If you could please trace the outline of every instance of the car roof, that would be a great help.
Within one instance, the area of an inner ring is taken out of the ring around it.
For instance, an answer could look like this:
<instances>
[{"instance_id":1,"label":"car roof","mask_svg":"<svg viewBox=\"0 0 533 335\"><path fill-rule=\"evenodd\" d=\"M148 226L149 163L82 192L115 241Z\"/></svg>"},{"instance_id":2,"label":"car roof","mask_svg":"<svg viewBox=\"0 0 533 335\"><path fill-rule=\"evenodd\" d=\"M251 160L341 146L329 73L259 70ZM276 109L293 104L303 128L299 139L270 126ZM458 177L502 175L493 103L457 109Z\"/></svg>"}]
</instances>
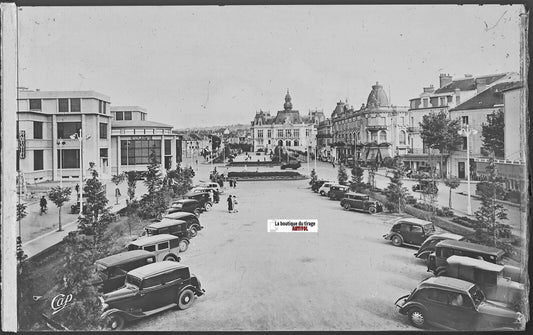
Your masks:
<instances>
[{"instance_id":1,"label":"car roof","mask_svg":"<svg viewBox=\"0 0 533 335\"><path fill-rule=\"evenodd\" d=\"M166 214L163 218L174 219L172 220L181 219L179 218L194 216L194 214L187 212L178 211L170 214Z\"/></svg>"},{"instance_id":2,"label":"car roof","mask_svg":"<svg viewBox=\"0 0 533 335\"><path fill-rule=\"evenodd\" d=\"M370 197L367 195L362 193L348 192L347 191L346 195L358 196L362 197L363 196Z\"/></svg>"},{"instance_id":3,"label":"car roof","mask_svg":"<svg viewBox=\"0 0 533 335\"><path fill-rule=\"evenodd\" d=\"M488 262L487 261L463 256L453 255L446 260L448 264L456 264L473 267L483 270L493 272L501 272L504 268L504 266Z\"/></svg>"},{"instance_id":4,"label":"car roof","mask_svg":"<svg viewBox=\"0 0 533 335\"><path fill-rule=\"evenodd\" d=\"M465 237L461 235L451 233L445 232L447 233L442 233L431 235L428 238L428 240L433 239L440 239L459 240L464 239Z\"/></svg>"},{"instance_id":5,"label":"car roof","mask_svg":"<svg viewBox=\"0 0 533 335\"><path fill-rule=\"evenodd\" d=\"M479 252L499 257L504 255L505 253L503 250L496 248L468 242L463 241L449 240L444 240L438 243L437 243L436 247L449 247L463 250L468 251Z\"/></svg>"},{"instance_id":6,"label":"car roof","mask_svg":"<svg viewBox=\"0 0 533 335\"><path fill-rule=\"evenodd\" d=\"M163 228L180 224L185 223L186 223L186 221L173 219L165 218L164 217L161 221L153 223L147 226L146 228L154 228L156 229Z\"/></svg>"},{"instance_id":7,"label":"car roof","mask_svg":"<svg viewBox=\"0 0 533 335\"><path fill-rule=\"evenodd\" d=\"M438 287L446 288L450 288L461 291L467 291L476 284L463 280L455 278L444 276L433 276L435 277L430 277L423 281L418 285L421 287L427 287L425 286L433 287L437 286Z\"/></svg>"},{"instance_id":8,"label":"car roof","mask_svg":"<svg viewBox=\"0 0 533 335\"><path fill-rule=\"evenodd\" d=\"M192 196L201 195L208 194L208 192L189 192L185 195L188 196Z\"/></svg>"},{"instance_id":9,"label":"car roof","mask_svg":"<svg viewBox=\"0 0 533 335\"><path fill-rule=\"evenodd\" d=\"M109 256L98 260L95 262L103 265L107 267L119 265L132 261L144 258L155 255L149 251L143 250L134 250L132 251L128 251Z\"/></svg>"},{"instance_id":10,"label":"car roof","mask_svg":"<svg viewBox=\"0 0 533 335\"><path fill-rule=\"evenodd\" d=\"M172 203L185 203L198 202L197 200L193 199L181 199Z\"/></svg>"},{"instance_id":11,"label":"car roof","mask_svg":"<svg viewBox=\"0 0 533 335\"><path fill-rule=\"evenodd\" d=\"M167 234L160 234L152 236L139 238L140 239L131 242L130 244L136 245L140 245L153 244L169 240L178 239L180 238L178 237L173 235Z\"/></svg>"},{"instance_id":12,"label":"car roof","mask_svg":"<svg viewBox=\"0 0 533 335\"><path fill-rule=\"evenodd\" d=\"M163 261L149 264L132 270L128 272L128 275L132 275L141 279L174 270L188 267L177 262L171 261Z\"/></svg>"},{"instance_id":13,"label":"car roof","mask_svg":"<svg viewBox=\"0 0 533 335\"><path fill-rule=\"evenodd\" d=\"M407 222L417 224L424 226L429 224L433 225L434 224L430 221L423 220L416 218L402 218L397 220L393 223L396 224L401 222Z\"/></svg>"}]
</instances>

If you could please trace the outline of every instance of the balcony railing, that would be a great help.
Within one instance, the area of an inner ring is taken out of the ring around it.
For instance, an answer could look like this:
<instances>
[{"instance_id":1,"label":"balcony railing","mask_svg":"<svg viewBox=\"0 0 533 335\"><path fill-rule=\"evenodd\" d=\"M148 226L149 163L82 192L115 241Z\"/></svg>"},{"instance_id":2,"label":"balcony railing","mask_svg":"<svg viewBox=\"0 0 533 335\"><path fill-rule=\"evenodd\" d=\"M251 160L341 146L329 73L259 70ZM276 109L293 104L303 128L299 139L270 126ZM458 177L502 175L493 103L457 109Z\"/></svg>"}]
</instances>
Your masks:
<instances>
[{"instance_id":1,"label":"balcony railing","mask_svg":"<svg viewBox=\"0 0 533 335\"><path fill-rule=\"evenodd\" d=\"M367 129L378 130L385 130L387 129L387 125L367 125L366 127Z\"/></svg>"},{"instance_id":2,"label":"balcony railing","mask_svg":"<svg viewBox=\"0 0 533 335\"><path fill-rule=\"evenodd\" d=\"M407 127L408 132L420 132L420 127L416 126L417 127L412 126L414 127L409 126L411 127Z\"/></svg>"}]
</instances>

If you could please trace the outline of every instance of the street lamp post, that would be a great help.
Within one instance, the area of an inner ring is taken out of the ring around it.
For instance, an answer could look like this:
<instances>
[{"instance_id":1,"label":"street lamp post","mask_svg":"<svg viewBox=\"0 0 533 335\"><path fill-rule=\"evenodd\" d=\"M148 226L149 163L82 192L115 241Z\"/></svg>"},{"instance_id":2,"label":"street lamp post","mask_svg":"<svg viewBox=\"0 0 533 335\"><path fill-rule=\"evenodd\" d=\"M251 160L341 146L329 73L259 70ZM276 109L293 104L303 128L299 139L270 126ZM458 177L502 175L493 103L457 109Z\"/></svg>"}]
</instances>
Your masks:
<instances>
[{"instance_id":1,"label":"street lamp post","mask_svg":"<svg viewBox=\"0 0 533 335\"><path fill-rule=\"evenodd\" d=\"M82 129L79 129L79 132L75 133L69 137L72 139L76 139L79 141L80 145L80 183L79 212L80 216L83 216L83 142ZM90 135L85 138L89 139Z\"/></svg>"},{"instance_id":2,"label":"street lamp post","mask_svg":"<svg viewBox=\"0 0 533 335\"><path fill-rule=\"evenodd\" d=\"M466 141L467 147L466 149L467 153L466 165L467 181L467 211L468 215L472 215L471 201L470 176L470 140L469 138L472 133L473 135L477 134L477 130L473 129L467 124L466 124L464 125L463 125L462 129L457 132L461 136L466 137Z\"/></svg>"}]
</instances>

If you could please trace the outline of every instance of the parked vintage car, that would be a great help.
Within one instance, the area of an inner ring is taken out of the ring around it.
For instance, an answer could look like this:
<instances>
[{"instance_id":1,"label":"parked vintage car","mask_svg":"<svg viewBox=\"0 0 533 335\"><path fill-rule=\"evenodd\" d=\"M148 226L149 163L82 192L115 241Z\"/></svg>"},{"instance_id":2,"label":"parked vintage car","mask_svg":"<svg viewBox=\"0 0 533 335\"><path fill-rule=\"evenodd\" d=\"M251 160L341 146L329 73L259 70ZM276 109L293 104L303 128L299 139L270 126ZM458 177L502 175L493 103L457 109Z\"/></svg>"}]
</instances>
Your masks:
<instances>
[{"instance_id":1,"label":"parked vintage car","mask_svg":"<svg viewBox=\"0 0 533 335\"><path fill-rule=\"evenodd\" d=\"M481 260L468 257L454 255L448 258L445 276L461 279L474 283L480 287L486 295L487 299L504 303L509 307L518 311L522 309L526 296L526 292L524 284L520 283L520 269L509 265L500 265L491 263Z\"/></svg>"},{"instance_id":2,"label":"parked vintage car","mask_svg":"<svg viewBox=\"0 0 533 335\"><path fill-rule=\"evenodd\" d=\"M102 313L101 317L107 329L114 330L121 330L126 322L147 317L171 308L177 307L183 310L191 307L196 296L201 297L205 292L201 287L201 283L195 275L191 275L188 267L175 262L164 261L137 268L127 273L124 287L118 290L109 293L100 298L102 305Z\"/></svg>"},{"instance_id":3,"label":"parked vintage car","mask_svg":"<svg viewBox=\"0 0 533 335\"><path fill-rule=\"evenodd\" d=\"M179 237L179 252L185 252L188 248L188 246L192 237L188 228L187 222L182 220L177 220L167 219L163 218L162 220L151 224L145 227L142 237L148 236L152 236L164 234L170 234Z\"/></svg>"},{"instance_id":4,"label":"parked vintage car","mask_svg":"<svg viewBox=\"0 0 533 335\"><path fill-rule=\"evenodd\" d=\"M383 236L386 240L391 240L393 245L398 246L404 245L415 246L419 246L430 236L436 233L435 227L432 222L414 218L403 218L395 221L389 233Z\"/></svg>"},{"instance_id":5,"label":"parked vintage car","mask_svg":"<svg viewBox=\"0 0 533 335\"><path fill-rule=\"evenodd\" d=\"M523 329L525 325L525 320L522 314L492 301L486 299L484 292L476 285L467 281L448 277L430 277L419 283L412 293L399 298L395 303L401 314L407 315L412 325L419 328L424 328L429 324L450 330L468 330L472 331L503 330L514 330Z\"/></svg>"},{"instance_id":6,"label":"parked vintage car","mask_svg":"<svg viewBox=\"0 0 533 335\"><path fill-rule=\"evenodd\" d=\"M198 217L203 211L204 207L202 205L198 200L192 199L180 199L182 200L174 201L171 206L167 211L168 214L175 212L173 211L189 212L194 214Z\"/></svg>"},{"instance_id":7,"label":"parked vintage car","mask_svg":"<svg viewBox=\"0 0 533 335\"><path fill-rule=\"evenodd\" d=\"M168 211L163 217L164 218L174 220L182 220L187 222L187 229L189 230L191 237L195 237L198 231L202 230L204 228L201 224L197 216L189 212L175 211L172 212Z\"/></svg>"},{"instance_id":8,"label":"parked vintage car","mask_svg":"<svg viewBox=\"0 0 533 335\"><path fill-rule=\"evenodd\" d=\"M347 192L344 197L339 204L346 210L354 210L365 211L371 214L375 214L375 213L383 211L383 205L378 201L371 199L368 195L359 193Z\"/></svg>"},{"instance_id":9,"label":"parked vintage car","mask_svg":"<svg viewBox=\"0 0 533 335\"><path fill-rule=\"evenodd\" d=\"M178 257L180 250L184 248L187 249L188 243L184 246L183 240L176 236L168 234L162 234L148 237L142 237L134 241L130 242L127 248L128 251L137 250L144 250L152 252L156 255L156 260L159 261L168 260L175 261L179 261L181 257Z\"/></svg>"},{"instance_id":10,"label":"parked vintage car","mask_svg":"<svg viewBox=\"0 0 533 335\"><path fill-rule=\"evenodd\" d=\"M298 161L294 161L292 162L281 164L281 168L282 170L286 169L290 169L288 168L295 170L301 167L301 163Z\"/></svg>"},{"instance_id":11,"label":"parked vintage car","mask_svg":"<svg viewBox=\"0 0 533 335\"><path fill-rule=\"evenodd\" d=\"M412 190L416 192L422 192L426 193L437 194L438 192L438 188L435 181L429 180L421 180L416 184L412 186Z\"/></svg>"},{"instance_id":12,"label":"parked vintage car","mask_svg":"<svg viewBox=\"0 0 533 335\"><path fill-rule=\"evenodd\" d=\"M341 185L332 185L329 190L327 194L330 199L335 200L340 200L344 198L346 193L350 191L349 187Z\"/></svg>"},{"instance_id":13,"label":"parked vintage car","mask_svg":"<svg viewBox=\"0 0 533 335\"><path fill-rule=\"evenodd\" d=\"M322 196L326 196L329 191L331 186L337 184L333 182L326 182L319 188L318 193Z\"/></svg>"},{"instance_id":14,"label":"parked vintage car","mask_svg":"<svg viewBox=\"0 0 533 335\"><path fill-rule=\"evenodd\" d=\"M113 255L100 259L95 262L96 270L100 280L92 284L97 285L102 285L103 293L107 293L123 286L127 272L139 267L156 262L156 258L153 252L142 250L132 250Z\"/></svg>"},{"instance_id":15,"label":"parked vintage car","mask_svg":"<svg viewBox=\"0 0 533 335\"><path fill-rule=\"evenodd\" d=\"M435 275L442 275L446 273L447 259L451 256L455 255L481 259L494 264L502 264L502 259L505 253L503 250L496 248L472 243L464 241L448 240L444 240L436 244L435 248L435 252L430 254L427 261L428 271L432 271Z\"/></svg>"},{"instance_id":16,"label":"parked vintage car","mask_svg":"<svg viewBox=\"0 0 533 335\"><path fill-rule=\"evenodd\" d=\"M328 181L324 180L316 180L311 186L312 191L316 193L322 185L326 182Z\"/></svg>"},{"instance_id":17,"label":"parked vintage car","mask_svg":"<svg viewBox=\"0 0 533 335\"><path fill-rule=\"evenodd\" d=\"M207 192L189 192L184 195L184 198L197 200L200 204L200 205L203 209L203 211L208 211L212 208L213 204L210 199L210 194Z\"/></svg>"},{"instance_id":18,"label":"parked vintage car","mask_svg":"<svg viewBox=\"0 0 533 335\"><path fill-rule=\"evenodd\" d=\"M435 247L438 242L445 240L451 240L466 241L466 237L457 234L449 233L442 233L436 234L431 235L423 242L415 255L415 257L422 259L427 259L430 254L435 251Z\"/></svg>"}]
</instances>

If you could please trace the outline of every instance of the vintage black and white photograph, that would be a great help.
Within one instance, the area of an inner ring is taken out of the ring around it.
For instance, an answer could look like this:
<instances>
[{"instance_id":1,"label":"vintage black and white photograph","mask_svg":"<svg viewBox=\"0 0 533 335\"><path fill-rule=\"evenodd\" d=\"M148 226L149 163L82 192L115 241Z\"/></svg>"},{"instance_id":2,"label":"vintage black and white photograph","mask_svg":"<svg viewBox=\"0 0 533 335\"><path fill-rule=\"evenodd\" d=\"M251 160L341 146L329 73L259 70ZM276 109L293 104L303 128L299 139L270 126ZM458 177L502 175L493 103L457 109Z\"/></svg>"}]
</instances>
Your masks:
<instances>
[{"instance_id":1,"label":"vintage black and white photograph","mask_svg":"<svg viewBox=\"0 0 533 335\"><path fill-rule=\"evenodd\" d=\"M316 5L32 6L3 3L1 9L2 83L2 325L7 331L365 331L524 331L529 320L528 133L528 10L522 5Z\"/></svg>"}]
</instances>

